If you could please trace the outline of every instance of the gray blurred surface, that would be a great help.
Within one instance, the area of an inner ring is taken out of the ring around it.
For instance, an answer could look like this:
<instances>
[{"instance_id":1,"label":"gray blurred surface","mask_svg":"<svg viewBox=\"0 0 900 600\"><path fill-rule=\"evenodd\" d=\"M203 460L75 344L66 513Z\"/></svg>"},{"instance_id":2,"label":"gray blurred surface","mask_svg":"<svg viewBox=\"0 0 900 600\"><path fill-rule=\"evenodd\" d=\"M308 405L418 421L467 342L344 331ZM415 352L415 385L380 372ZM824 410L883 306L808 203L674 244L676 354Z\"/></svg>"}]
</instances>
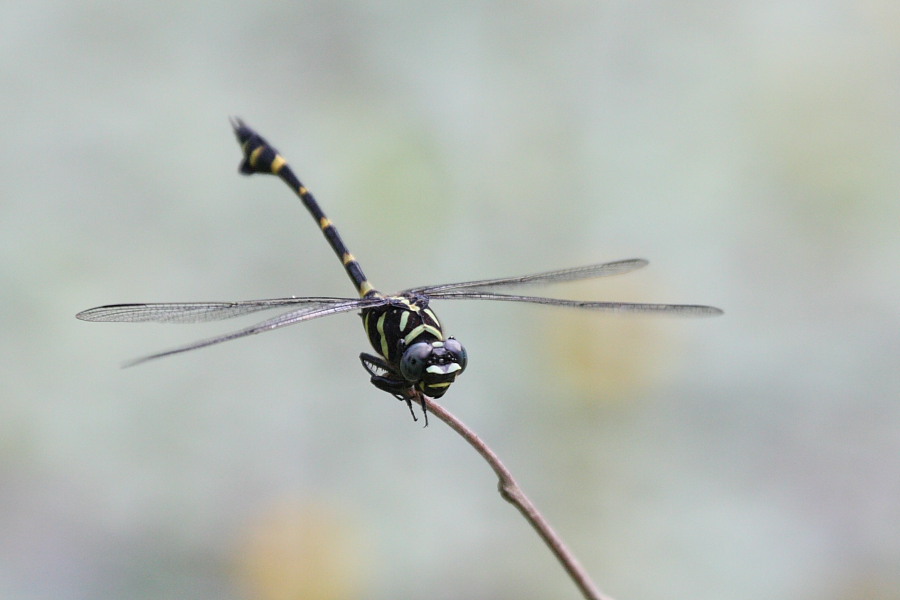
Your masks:
<instances>
[{"instance_id":1,"label":"gray blurred surface","mask_svg":"<svg viewBox=\"0 0 900 600\"><path fill-rule=\"evenodd\" d=\"M547 290L585 298L708 303L725 308L725 318L698 321L600 316L541 307L449 302L436 306L449 331L467 344L471 366L443 402L494 446L604 590L617 599L896 598L900 568L900 278L900 43L900 10L893 1L831 2L614 2L403 4L335 3L5 2L0 9L2 160L0 164L0 349L4 375L0 405L0 597L27 600L191 598L575 598L578 593L517 513L499 499L489 469L439 422L423 430L398 403L371 387L355 356L367 345L358 318L346 314L121 371L122 361L243 325L172 326L81 323L75 311L111 302L244 299L292 295L353 295L352 287L302 207L276 179L238 177L239 154L226 117L240 115L278 146L320 201L375 284L387 291L418 285L523 273L630 257L648 257L651 267L626 277Z\"/></svg>"}]
</instances>

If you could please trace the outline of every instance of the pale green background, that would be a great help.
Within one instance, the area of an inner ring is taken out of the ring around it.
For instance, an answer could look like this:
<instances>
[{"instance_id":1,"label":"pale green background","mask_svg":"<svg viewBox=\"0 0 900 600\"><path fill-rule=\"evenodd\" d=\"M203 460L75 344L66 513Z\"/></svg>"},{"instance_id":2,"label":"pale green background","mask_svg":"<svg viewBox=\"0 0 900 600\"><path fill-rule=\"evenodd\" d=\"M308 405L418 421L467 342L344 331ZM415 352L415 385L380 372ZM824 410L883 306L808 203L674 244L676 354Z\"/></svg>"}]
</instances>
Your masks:
<instances>
[{"instance_id":1,"label":"pale green background","mask_svg":"<svg viewBox=\"0 0 900 600\"><path fill-rule=\"evenodd\" d=\"M385 289L528 272L640 256L652 267L627 277L546 291L589 298L709 303L727 310L716 321L610 317L542 307L450 302L435 305L449 330L468 346L471 367L443 400L495 447L605 591L619 600L690 598L694 600L896 598L900 584L900 234L900 4L887 0L821 2L563 2L377 3L5 2L0 9L0 245L2 401L0 405L0 597L21 600L209 598L577 598L577 592L519 515L497 496L493 474L439 421L422 430L401 405L369 385L356 357L367 345L356 316L339 316L126 370L117 368L126 359L242 326L241 322L194 326L90 324L74 320L77 310L110 302L243 299L291 295L352 295L352 288L310 219L279 181L236 174L239 154L226 117L239 114L280 148L321 202L374 283ZM279 563L297 578L279 579Z\"/></svg>"}]
</instances>

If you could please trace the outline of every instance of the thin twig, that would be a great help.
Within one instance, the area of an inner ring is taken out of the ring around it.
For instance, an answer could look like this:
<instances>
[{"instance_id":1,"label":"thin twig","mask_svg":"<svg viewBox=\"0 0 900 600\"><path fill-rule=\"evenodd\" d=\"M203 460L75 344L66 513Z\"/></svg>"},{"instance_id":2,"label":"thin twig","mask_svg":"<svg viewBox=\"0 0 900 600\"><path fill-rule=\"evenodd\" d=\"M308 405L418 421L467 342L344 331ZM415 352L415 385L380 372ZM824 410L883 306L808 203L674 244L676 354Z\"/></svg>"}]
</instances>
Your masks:
<instances>
[{"instance_id":1,"label":"thin twig","mask_svg":"<svg viewBox=\"0 0 900 600\"><path fill-rule=\"evenodd\" d=\"M609 597L601 593L591 579L584 568L517 483L510 472L491 449L468 427L431 398L425 397L424 402L428 410L460 435L487 461L498 477L498 489L502 497L517 508L545 542L586 598L590 600L613 600Z\"/></svg>"}]
</instances>

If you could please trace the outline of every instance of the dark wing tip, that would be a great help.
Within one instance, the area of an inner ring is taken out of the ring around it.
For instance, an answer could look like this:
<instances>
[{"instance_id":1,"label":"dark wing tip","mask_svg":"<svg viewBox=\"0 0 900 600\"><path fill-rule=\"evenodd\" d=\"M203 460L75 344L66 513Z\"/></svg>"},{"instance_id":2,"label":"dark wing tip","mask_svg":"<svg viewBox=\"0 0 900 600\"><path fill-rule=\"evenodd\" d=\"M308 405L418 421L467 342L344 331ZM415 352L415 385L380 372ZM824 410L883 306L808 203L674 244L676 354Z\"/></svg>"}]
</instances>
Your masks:
<instances>
[{"instance_id":1,"label":"dark wing tip","mask_svg":"<svg viewBox=\"0 0 900 600\"><path fill-rule=\"evenodd\" d=\"M124 305L107 305L90 308L79 312L74 316L79 320L92 322L105 321L109 313L108 309L120 307Z\"/></svg>"},{"instance_id":2,"label":"dark wing tip","mask_svg":"<svg viewBox=\"0 0 900 600\"><path fill-rule=\"evenodd\" d=\"M706 317L715 317L724 315L724 311L721 309L713 306L701 305L682 305L681 313L689 316Z\"/></svg>"},{"instance_id":3,"label":"dark wing tip","mask_svg":"<svg viewBox=\"0 0 900 600\"><path fill-rule=\"evenodd\" d=\"M150 359L146 357L143 357L130 360L121 364L121 369L129 368L140 364Z\"/></svg>"},{"instance_id":4,"label":"dark wing tip","mask_svg":"<svg viewBox=\"0 0 900 600\"><path fill-rule=\"evenodd\" d=\"M94 322L110 322L128 320L121 318L123 314L128 314L129 310L147 305L134 303L115 304L99 306L84 310L74 315L80 320Z\"/></svg>"}]
</instances>

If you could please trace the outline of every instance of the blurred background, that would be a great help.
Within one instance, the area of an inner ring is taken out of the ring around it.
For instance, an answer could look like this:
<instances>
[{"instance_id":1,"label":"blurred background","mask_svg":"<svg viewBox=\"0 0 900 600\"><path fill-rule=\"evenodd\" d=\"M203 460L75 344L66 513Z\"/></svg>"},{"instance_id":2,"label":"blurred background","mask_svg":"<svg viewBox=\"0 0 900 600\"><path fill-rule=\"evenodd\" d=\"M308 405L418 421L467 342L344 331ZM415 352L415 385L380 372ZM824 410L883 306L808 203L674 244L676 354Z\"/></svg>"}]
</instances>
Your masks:
<instances>
[{"instance_id":1,"label":"blurred background","mask_svg":"<svg viewBox=\"0 0 900 600\"><path fill-rule=\"evenodd\" d=\"M230 300L298 295L353 295L353 288L308 215L279 180L237 175L240 154L226 118L239 115L276 145L318 198L375 285L385 291L643 256L652 265L635 274L541 291L579 298L713 304L726 316L701 320L601 315L537 306L447 302L435 305L448 331L466 343L471 365L442 403L490 442L606 593L618 599L875 599L900 597L900 276L900 5L886 0L770 2L367 3L363 2L65 2L49 0L0 6L3 159L0 163L0 353L0 597L13 599L576 598L579 593L518 513L500 499L489 467L441 423L413 423L405 406L370 386L356 356L368 346L357 316L337 316L123 370L127 359L245 326L249 321L182 326L83 323L73 317L78 310L114 302Z\"/></svg>"}]
</instances>

